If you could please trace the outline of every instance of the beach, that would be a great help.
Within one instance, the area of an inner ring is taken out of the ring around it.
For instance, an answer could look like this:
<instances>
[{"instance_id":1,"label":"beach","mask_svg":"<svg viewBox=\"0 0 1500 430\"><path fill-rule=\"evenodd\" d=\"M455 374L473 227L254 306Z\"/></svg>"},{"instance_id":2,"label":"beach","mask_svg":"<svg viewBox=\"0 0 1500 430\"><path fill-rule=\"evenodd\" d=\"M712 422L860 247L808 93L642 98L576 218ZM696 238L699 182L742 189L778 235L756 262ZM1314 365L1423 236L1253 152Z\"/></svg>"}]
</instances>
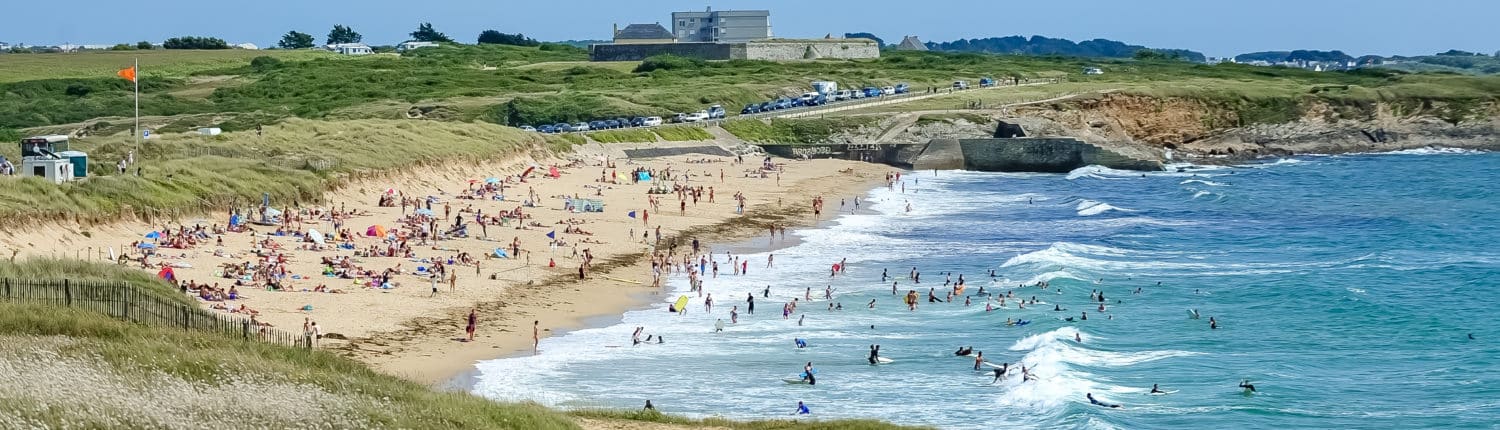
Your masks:
<instances>
[{"instance_id":1,"label":"beach","mask_svg":"<svg viewBox=\"0 0 1500 430\"><path fill-rule=\"evenodd\" d=\"M233 300L201 302L206 306L224 305L222 312L248 318L288 332L301 333L305 322L315 322L323 336L319 346L365 361L381 371L436 386L471 371L477 361L532 351L531 323L537 320L540 334L584 328L590 321L606 321L655 299L648 254L657 243L658 228L663 246L676 238L681 247L696 238L703 244L738 240L765 234L769 225L792 227L816 224L808 205L816 195L834 199L860 194L881 183L889 167L837 160L771 160L777 170L763 171L759 156L727 157L693 154L641 160L618 159L618 149L584 149L557 159L522 158L484 163L467 162L423 167L352 181L325 197L325 203L298 207L287 201L269 205L288 214L306 213L300 223L288 215L285 226L247 224L252 232L210 232L231 222L228 211L166 222L124 221L100 227L58 223L8 231L0 247L18 258L59 257L106 261L111 253L135 255L140 242L158 245L144 270L158 271L163 264L172 266L176 280L228 289L235 280L224 278L225 266L256 260L256 250L285 259L278 292L251 285L239 287ZM380 206L381 195L434 201L430 221L447 226L456 217L519 210L526 216L503 225L467 224L467 238L450 238L424 243L409 238L411 257L354 256L360 252L385 246L385 236L365 234L374 226L395 230L417 207ZM342 263L341 257L351 257L346 264L374 272L400 267L386 287L326 274L325 257ZM430 277L415 270L454 258L434 295ZM191 237L197 224L206 231L184 250L165 245L183 226ZM603 212L564 211L568 199L603 200ZM506 188L475 200L456 198L492 182ZM478 323L473 341L465 342L465 315L476 309ZM705 189L697 200L671 192L674 186ZM671 175L637 183L633 172L638 169ZM302 249L313 245L309 229L325 236L322 250ZM585 253L592 256L585 280L577 275ZM315 217L313 211L340 213L337 230L332 217ZM737 213L736 193L744 193L744 213ZM170 232L165 239L147 239L149 232ZM646 194L654 186L664 187L666 194ZM338 230L349 230L351 238L335 238ZM658 198L659 210L651 207L647 197ZM510 255L518 242L521 254ZM531 168L523 183L517 178Z\"/></svg>"}]
</instances>

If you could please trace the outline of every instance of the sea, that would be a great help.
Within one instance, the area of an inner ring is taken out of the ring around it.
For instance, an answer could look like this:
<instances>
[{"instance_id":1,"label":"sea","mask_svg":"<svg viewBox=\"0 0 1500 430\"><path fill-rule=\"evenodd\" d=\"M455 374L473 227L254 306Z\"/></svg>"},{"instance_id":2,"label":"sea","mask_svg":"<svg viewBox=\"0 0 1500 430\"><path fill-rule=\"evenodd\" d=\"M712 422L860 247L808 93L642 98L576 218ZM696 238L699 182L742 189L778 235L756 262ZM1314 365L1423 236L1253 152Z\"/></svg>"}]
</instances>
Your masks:
<instances>
[{"instance_id":1,"label":"sea","mask_svg":"<svg viewBox=\"0 0 1500 430\"><path fill-rule=\"evenodd\" d=\"M473 393L498 400L535 402L561 408L639 408L649 399L660 411L694 417L785 419L804 401L812 413L798 419L873 419L950 429L1029 428L1500 428L1500 184L1500 153L1425 149L1387 153L1269 159L1238 166L1170 165L1167 171L1142 173L1089 166L1063 175L936 171L906 172L901 183L859 196L828 196L827 211L843 214L797 232L794 246L733 256L749 260L748 274L731 275L726 252L715 252L722 271L703 284L716 303L709 313L685 276L673 276L655 304L593 327L541 340L540 354L480 362ZM970 346L988 361L1014 368L1004 380L955 351ZM816 370L816 385L790 383L809 361ZM891 363L871 366L866 357L874 343ZM681 294L691 297L686 315L666 310ZM900 296L915 289L922 298L913 312ZM653 343L631 345L636 326L653 337ZM782 305L797 299L797 313L783 319ZM965 291L946 301L961 274ZM747 313L746 295L755 295L755 314ZM844 272L830 277L832 265L843 261ZM731 306L739 306L738 323L730 323ZM1169 394L1149 394L1153 384Z\"/></svg>"}]
</instances>

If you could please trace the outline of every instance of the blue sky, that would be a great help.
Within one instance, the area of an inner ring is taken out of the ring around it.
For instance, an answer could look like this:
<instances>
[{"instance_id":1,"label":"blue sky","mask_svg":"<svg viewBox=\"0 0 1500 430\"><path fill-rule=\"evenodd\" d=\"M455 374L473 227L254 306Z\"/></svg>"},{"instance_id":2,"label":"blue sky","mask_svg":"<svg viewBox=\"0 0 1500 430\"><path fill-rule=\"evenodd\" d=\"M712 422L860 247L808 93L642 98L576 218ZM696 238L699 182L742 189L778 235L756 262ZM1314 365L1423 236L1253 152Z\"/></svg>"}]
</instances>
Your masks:
<instances>
[{"instance_id":1,"label":"blue sky","mask_svg":"<svg viewBox=\"0 0 1500 430\"><path fill-rule=\"evenodd\" d=\"M1152 47L1193 49L1215 57L1262 50L1339 49L1351 54L1418 55L1458 49L1492 53L1500 49L1500 0L1432 0L1426 1L1356 0L1076 0L1020 1L877 0L643 1L370 0L360 1L266 0L247 2L202 0L60 1L10 0L2 8L10 18L0 30L0 41L36 44L100 44L143 40L158 41L178 35L207 35L269 47L289 29L311 33L321 41L333 24L350 25L372 44L398 43L423 20L460 41L471 43L484 28L523 33L541 40L608 39L611 24L667 22L673 10L730 9L770 9L774 33L783 37L820 37L827 33L870 32L889 40L910 34L928 41L1031 34L1080 40L1106 38Z\"/></svg>"}]
</instances>

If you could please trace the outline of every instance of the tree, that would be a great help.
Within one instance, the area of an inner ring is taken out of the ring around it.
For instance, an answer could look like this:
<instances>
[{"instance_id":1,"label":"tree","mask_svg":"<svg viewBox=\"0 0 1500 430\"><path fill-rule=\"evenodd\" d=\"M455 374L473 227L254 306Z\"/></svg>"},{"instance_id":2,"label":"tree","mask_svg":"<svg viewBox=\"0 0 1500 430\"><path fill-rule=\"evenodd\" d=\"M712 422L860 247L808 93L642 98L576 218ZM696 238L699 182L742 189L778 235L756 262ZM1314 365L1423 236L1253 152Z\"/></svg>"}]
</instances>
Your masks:
<instances>
[{"instance_id":1,"label":"tree","mask_svg":"<svg viewBox=\"0 0 1500 430\"><path fill-rule=\"evenodd\" d=\"M326 43L330 45L346 43L358 43L362 41L362 36L351 28L341 25L335 25L328 35Z\"/></svg>"},{"instance_id":2,"label":"tree","mask_svg":"<svg viewBox=\"0 0 1500 430\"><path fill-rule=\"evenodd\" d=\"M136 48L140 50L149 50L154 49L154 45L148 41L141 41L136 43Z\"/></svg>"},{"instance_id":3,"label":"tree","mask_svg":"<svg viewBox=\"0 0 1500 430\"><path fill-rule=\"evenodd\" d=\"M410 34L413 39L417 41L430 42L452 42L452 39L442 33L435 30L431 23L420 23L418 29Z\"/></svg>"},{"instance_id":4,"label":"tree","mask_svg":"<svg viewBox=\"0 0 1500 430\"><path fill-rule=\"evenodd\" d=\"M1148 49L1142 49L1137 51L1133 55L1134 59L1142 61L1157 61L1166 59L1166 55L1157 51Z\"/></svg>"},{"instance_id":5,"label":"tree","mask_svg":"<svg viewBox=\"0 0 1500 430\"><path fill-rule=\"evenodd\" d=\"M283 49L305 49L312 48L315 42L313 36L309 34L296 31L288 31L276 45Z\"/></svg>"},{"instance_id":6,"label":"tree","mask_svg":"<svg viewBox=\"0 0 1500 430\"><path fill-rule=\"evenodd\" d=\"M507 34L492 30L485 30L479 35L478 44L499 44L519 46L539 46L541 43L533 39L528 38L522 34Z\"/></svg>"},{"instance_id":7,"label":"tree","mask_svg":"<svg viewBox=\"0 0 1500 430\"><path fill-rule=\"evenodd\" d=\"M136 48L129 44L122 43L114 45L109 49L112 51L122 51L133 50Z\"/></svg>"},{"instance_id":8,"label":"tree","mask_svg":"<svg viewBox=\"0 0 1500 430\"><path fill-rule=\"evenodd\" d=\"M883 39L880 38L871 33L863 32L858 33L845 33L843 37L847 39L858 38L870 39L877 42L878 46L885 47L886 45Z\"/></svg>"},{"instance_id":9,"label":"tree","mask_svg":"<svg viewBox=\"0 0 1500 430\"><path fill-rule=\"evenodd\" d=\"M163 42L162 47L165 49L229 49L229 45L222 39L210 37L183 36L169 39Z\"/></svg>"}]
</instances>

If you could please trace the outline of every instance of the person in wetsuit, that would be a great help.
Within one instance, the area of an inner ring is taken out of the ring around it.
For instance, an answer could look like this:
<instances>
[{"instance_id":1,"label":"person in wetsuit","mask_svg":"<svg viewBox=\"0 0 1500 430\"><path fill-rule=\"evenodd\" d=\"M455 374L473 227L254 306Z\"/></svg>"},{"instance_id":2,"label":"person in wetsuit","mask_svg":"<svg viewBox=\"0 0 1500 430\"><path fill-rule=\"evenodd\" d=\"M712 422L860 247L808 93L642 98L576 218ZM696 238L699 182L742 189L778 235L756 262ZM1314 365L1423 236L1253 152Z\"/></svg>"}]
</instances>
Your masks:
<instances>
[{"instance_id":1,"label":"person in wetsuit","mask_svg":"<svg viewBox=\"0 0 1500 430\"><path fill-rule=\"evenodd\" d=\"M1112 408L1119 408L1122 406L1118 404L1110 404L1104 403L1094 398L1091 393L1087 393L1086 396L1090 403L1095 405Z\"/></svg>"},{"instance_id":2,"label":"person in wetsuit","mask_svg":"<svg viewBox=\"0 0 1500 430\"><path fill-rule=\"evenodd\" d=\"M878 345L871 345L868 359L869 363L873 365L878 363L879 354L878 349Z\"/></svg>"},{"instance_id":3,"label":"person in wetsuit","mask_svg":"<svg viewBox=\"0 0 1500 430\"><path fill-rule=\"evenodd\" d=\"M1247 379L1241 382L1238 386L1248 393L1255 393L1256 391L1254 385L1249 383Z\"/></svg>"}]
</instances>

